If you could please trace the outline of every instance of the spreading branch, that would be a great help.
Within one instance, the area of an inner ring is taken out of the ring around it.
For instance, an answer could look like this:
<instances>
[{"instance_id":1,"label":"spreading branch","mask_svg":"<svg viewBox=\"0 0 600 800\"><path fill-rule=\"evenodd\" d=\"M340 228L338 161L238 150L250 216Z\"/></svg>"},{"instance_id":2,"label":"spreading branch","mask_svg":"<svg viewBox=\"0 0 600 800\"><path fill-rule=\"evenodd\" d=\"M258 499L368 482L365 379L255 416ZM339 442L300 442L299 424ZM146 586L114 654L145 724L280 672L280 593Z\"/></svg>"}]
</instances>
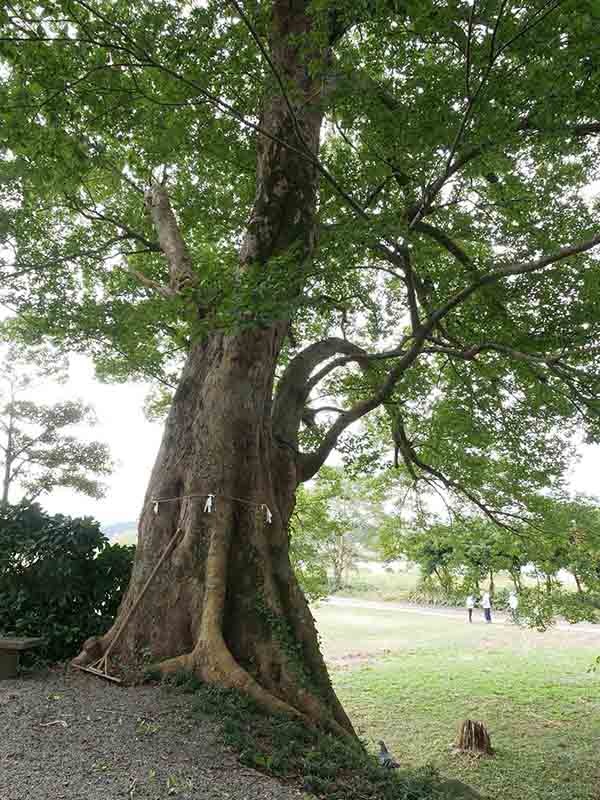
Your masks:
<instances>
[{"instance_id":1,"label":"spreading branch","mask_svg":"<svg viewBox=\"0 0 600 800\"><path fill-rule=\"evenodd\" d=\"M485 503L473 492L461 483L450 478L440 471L423 461L417 453L406 432L401 415L397 412L394 423L395 442L407 469L415 482L420 478L415 471L415 466L426 476L424 480L429 484L432 478L436 480L446 488L454 493L465 497L493 522L503 528L513 531L513 527L507 524L501 517L510 517L520 519L519 515L508 512L499 512L491 508Z\"/></svg>"},{"instance_id":2,"label":"spreading branch","mask_svg":"<svg viewBox=\"0 0 600 800\"><path fill-rule=\"evenodd\" d=\"M370 397L360 401L339 416L325 434L319 447L311 453L300 454L300 481L309 480L320 468L337 443L340 436L349 426L385 402L391 395L400 378L426 348L428 337L444 318L482 287L494 284L508 276L530 273L559 262L571 256L585 252L600 244L600 233L589 239L560 249L556 253L526 262L511 263L483 275L429 315L413 333L410 347L403 351L401 357L375 392ZM368 362L370 355L365 353L363 360ZM393 350L388 356L394 355Z\"/></svg>"},{"instance_id":3,"label":"spreading branch","mask_svg":"<svg viewBox=\"0 0 600 800\"><path fill-rule=\"evenodd\" d=\"M437 242L443 248L447 251L468 270L472 273L477 271L471 259L463 249L449 236L441 229L427 222L422 221L413 226L416 231L423 234Z\"/></svg>"},{"instance_id":4,"label":"spreading branch","mask_svg":"<svg viewBox=\"0 0 600 800\"><path fill-rule=\"evenodd\" d=\"M562 248L555 253L525 262L513 262L483 275L456 294L442 306L430 315L425 324L429 325L432 321L435 325L482 287L492 285L509 276L526 274L540 270L550 265L558 263L572 256L587 252L600 244L600 233L588 239Z\"/></svg>"}]
</instances>

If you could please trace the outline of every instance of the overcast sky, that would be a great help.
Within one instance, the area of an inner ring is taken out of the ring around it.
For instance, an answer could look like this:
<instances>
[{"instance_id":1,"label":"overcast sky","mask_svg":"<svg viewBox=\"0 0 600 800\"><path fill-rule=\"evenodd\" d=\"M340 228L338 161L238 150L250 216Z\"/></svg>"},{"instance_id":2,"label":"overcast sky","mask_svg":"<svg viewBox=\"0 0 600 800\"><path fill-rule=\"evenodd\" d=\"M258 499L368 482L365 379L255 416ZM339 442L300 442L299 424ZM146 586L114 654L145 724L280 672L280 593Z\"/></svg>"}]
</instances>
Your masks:
<instances>
[{"instance_id":1,"label":"overcast sky","mask_svg":"<svg viewBox=\"0 0 600 800\"><path fill-rule=\"evenodd\" d=\"M148 422L143 413L143 402L149 387L138 383L106 385L95 380L92 364L88 359L78 356L72 359L70 382L64 386L47 388L39 399L49 402L68 397L79 397L95 406L99 424L86 432L86 437L105 441L110 447L113 458L116 462L116 469L107 481L108 489L105 499L97 501L67 490L57 490L41 501L49 512L93 516L105 525L122 521L136 520L140 513L148 480L160 442L162 425ZM582 459L573 472L571 483L572 489L593 494L600 490L600 447L582 447Z\"/></svg>"},{"instance_id":2,"label":"overcast sky","mask_svg":"<svg viewBox=\"0 0 600 800\"><path fill-rule=\"evenodd\" d=\"M71 362L70 379L67 385L47 388L39 399L48 402L69 398L79 398L94 406L98 419L98 425L81 431L87 439L95 439L108 443L116 466L112 475L105 481L108 487L105 498L98 501L67 490L56 490L50 495L41 499L42 505L52 513L65 513L71 515L92 515L104 524L137 519L140 513L149 477L161 439L162 425L148 422L143 413L143 403L149 387L139 383L115 384L102 384L95 379L91 360L77 355Z\"/></svg>"}]
</instances>

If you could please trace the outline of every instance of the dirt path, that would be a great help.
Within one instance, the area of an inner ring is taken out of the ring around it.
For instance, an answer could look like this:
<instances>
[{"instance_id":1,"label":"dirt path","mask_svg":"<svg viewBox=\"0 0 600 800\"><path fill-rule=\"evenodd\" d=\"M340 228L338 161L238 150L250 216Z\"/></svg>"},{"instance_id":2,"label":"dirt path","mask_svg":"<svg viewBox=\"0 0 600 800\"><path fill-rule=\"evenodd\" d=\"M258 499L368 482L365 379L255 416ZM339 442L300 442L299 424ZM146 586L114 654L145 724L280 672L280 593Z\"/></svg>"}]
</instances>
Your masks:
<instances>
[{"instance_id":1,"label":"dirt path","mask_svg":"<svg viewBox=\"0 0 600 800\"><path fill-rule=\"evenodd\" d=\"M439 617L445 617L457 620L466 618L466 609L444 607L440 608L434 607L424 607L406 603L374 601L337 596L332 596L321 602L328 605L350 608L358 608L377 611L400 611L408 613ZM583 623L571 624L564 622L558 622L552 627L556 630L576 632L587 632L597 633L600 640L600 624ZM514 623L503 613L493 611L493 624L505 627L513 627ZM481 609L475 609L474 622L483 622L483 617Z\"/></svg>"}]
</instances>

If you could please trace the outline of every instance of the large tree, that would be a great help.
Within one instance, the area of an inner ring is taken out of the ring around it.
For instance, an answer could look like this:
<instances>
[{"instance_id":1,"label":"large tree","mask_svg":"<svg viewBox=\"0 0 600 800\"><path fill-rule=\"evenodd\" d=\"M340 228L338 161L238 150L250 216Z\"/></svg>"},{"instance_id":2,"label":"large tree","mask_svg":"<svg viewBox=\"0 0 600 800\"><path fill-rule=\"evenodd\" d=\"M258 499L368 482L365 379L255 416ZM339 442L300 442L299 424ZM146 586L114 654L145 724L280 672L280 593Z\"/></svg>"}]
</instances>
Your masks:
<instances>
[{"instance_id":1,"label":"large tree","mask_svg":"<svg viewBox=\"0 0 600 800\"><path fill-rule=\"evenodd\" d=\"M3 290L29 336L50 335L92 353L104 375L151 374L174 394L141 518L134 573L117 627L177 530L181 534L119 642L118 655L126 662L148 647L163 670L192 669L204 679L247 691L261 703L350 732L352 727L331 689L310 614L288 562L288 526L297 486L314 475L335 447L356 452L363 467L378 457L370 444L387 425L411 478L463 492L476 507L508 524L528 494L560 478L569 456L569 434L582 421L594 435L600 323L597 264L590 252L600 241L589 184L596 177L600 108L599 18L595 0L480 1L436 0L209 0L205 4L162 0L13 0L1 13L3 234L10 253L2 270ZM115 627L96 646L96 653L109 646ZM349 427L363 419L360 437Z\"/></svg>"}]
</instances>

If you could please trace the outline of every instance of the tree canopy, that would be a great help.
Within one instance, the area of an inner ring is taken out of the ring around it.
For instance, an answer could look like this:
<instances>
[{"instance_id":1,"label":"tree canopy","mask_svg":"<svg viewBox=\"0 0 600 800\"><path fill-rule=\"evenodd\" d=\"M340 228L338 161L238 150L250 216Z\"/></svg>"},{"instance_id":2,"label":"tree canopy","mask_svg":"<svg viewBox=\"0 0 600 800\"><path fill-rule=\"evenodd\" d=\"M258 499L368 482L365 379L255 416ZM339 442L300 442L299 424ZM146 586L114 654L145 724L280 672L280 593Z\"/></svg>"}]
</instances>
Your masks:
<instances>
[{"instance_id":1,"label":"tree canopy","mask_svg":"<svg viewBox=\"0 0 600 800\"><path fill-rule=\"evenodd\" d=\"M592 249L600 242L593 182L598 178L600 66L595 56L600 20L595 2L365 2L314 3L315 28L304 40L306 69L319 79L326 126L315 162L320 175L318 248L311 262L300 267L290 250L271 256L268 269L238 271L238 249L254 194L258 113L264 94L282 92L293 110L298 101L269 56L269 3L210 2L199 6L151 0L137 3L11 2L1 16L2 103L3 298L19 313L25 336L51 335L92 354L105 376L153 375L164 388L174 384L181 357L194 339L217 327L229 330L286 315L292 319L281 371L310 342L308 375L321 365L303 390L309 409L307 476L337 443L358 455L347 428L371 411L370 428L389 428L413 477L463 491L478 505L508 514L534 491L560 479L570 455L575 426L583 425L592 441L597 435L599 273ZM143 195L152 181L162 181L177 217L193 269L195 287L175 292ZM329 63L322 63L313 53L324 36L335 42ZM358 454L366 464L380 455L363 432ZM190 291L206 310L199 321L186 311ZM335 399L321 411L316 395ZM302 140L277 146L302 149Z\"/></svg>"}]
</instances>

